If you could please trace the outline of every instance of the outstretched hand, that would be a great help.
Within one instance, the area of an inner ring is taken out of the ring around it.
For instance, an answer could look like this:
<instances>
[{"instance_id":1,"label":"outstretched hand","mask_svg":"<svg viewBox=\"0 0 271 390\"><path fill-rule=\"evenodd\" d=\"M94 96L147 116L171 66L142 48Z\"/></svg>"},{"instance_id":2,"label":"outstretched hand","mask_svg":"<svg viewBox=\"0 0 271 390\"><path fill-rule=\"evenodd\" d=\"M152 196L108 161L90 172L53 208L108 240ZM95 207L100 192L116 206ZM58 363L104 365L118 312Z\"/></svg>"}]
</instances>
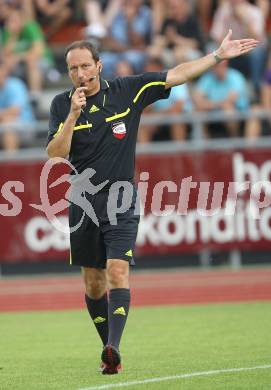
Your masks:
<instances>
[{"instance_id":1,"label":"outstretched hand","mask_svg":"<svg viewBox=\"0 0 271 390\"><path fill-rule=\"evenodd\" d=\"M221 59L225 60L226 59L230 59L247 53L254 49L259 44L259 40L251 39L231 40L232 32L232 30L230 29L217 51L217 53Z\"/></svg>"}]
</instances>

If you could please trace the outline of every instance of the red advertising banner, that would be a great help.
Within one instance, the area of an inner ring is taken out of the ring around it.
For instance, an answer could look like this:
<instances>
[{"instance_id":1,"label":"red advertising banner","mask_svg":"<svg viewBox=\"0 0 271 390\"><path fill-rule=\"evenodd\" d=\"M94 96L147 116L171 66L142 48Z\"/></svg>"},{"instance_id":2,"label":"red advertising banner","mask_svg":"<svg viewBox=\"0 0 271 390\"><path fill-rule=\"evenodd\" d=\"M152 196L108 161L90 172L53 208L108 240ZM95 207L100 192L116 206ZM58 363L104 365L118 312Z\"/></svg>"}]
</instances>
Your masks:
<instances>
[{"instance_id":1,"label":"red advertising banner","mask_svg":"<svg viewBox=\"0 0 271 390\"><path fill-rule=\"evenodd\" d=\"M54 228L42 211L36 209L33 205L41 205L41 173L44 167L45 161L15 161L13 162L0 162L0 186L1 190L0 199L0 227L1 231L0 252L0 259L1 263L33 262L47 260L61 260L66 261L69 253L69 235L62 232ZM48 190L49 203L53 204L62 199L68 187L68 183L63 183L54 188ZM69 171L65 164L55 165L48 176L48 186L53 182ZM67 224L67 208L65 212L62 213L58 216L60 220Z\"/></svg>"},{"instance_id":2,"label":"red advertising banner","mask_svg":"<svg viewBox=\"0 0 271 390\"><path fill-rule=\"evenodd\" d=\"M271 149L238 150L179 152L159 155L137 155L137 177L141 200L142 212L137 244L137 254L194 253L203 249L271 250L271 186L270 182L271 168ZM45 161L17 161L0 163L0 227L1 231L0 252L0 262L5 263L47 261L54 260L67 261L69 253L69 235L58 229L54 222L53 226L41 208L42 191L44 167ZM48 205L58 205L57 223L67 226L67 208L68 202L64 200L68 186L66 174L70 171L69 166L61 163L52 167L48 174Z\"/></svg>"},{"instance_id":3,"label":"red advertising banner","mask_svg":"<svg viewBox=\"0 0 271 390\"><path fill-rule=\"evenodd\" d=\"M253 150L234 150L189 152L158 156L139 156L137 167L138 177L142 171L150 172L149 185L146 198L145 213L142 217L137 242L137 250L139 254L159 254L193 252L197 252L204 249L223 250L235 249L246 250L271 250L271 186L270 182L271 170L271 150ZM166 215L156 215L156 208L153 195L155 188L161 181L165 181L165 185L162 199L162 206L171 205L173 210ZM171 182L168 189L167 181Z\"/></svg>"}]
</instances>

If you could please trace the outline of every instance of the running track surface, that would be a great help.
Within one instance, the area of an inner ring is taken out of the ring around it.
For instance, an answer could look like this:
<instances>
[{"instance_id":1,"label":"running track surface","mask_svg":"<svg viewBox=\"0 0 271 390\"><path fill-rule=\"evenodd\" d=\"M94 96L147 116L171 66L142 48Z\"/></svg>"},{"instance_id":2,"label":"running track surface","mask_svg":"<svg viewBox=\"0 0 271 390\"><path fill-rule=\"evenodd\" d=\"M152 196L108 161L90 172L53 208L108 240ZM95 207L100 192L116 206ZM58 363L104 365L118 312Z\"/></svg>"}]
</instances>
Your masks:
<instances>
[{"instance_id":1,"label":"running track surface","mask_svg":"<svg viewBox=\"0 0 271 390\"><path fill-rule=\"evenodd\" d=\"M155 271L142 273L131 273L132 306L138 306L180 304L201 304L239 301L271 301L271 267L262 269L248 269L237 271L182 271L178 270L162 272ZM33 310L61 310L85 308L83 283L80 275L64 276L43 276L12 278L0 278L0 312L24 311Z\"/></svg>"}]
</instances>

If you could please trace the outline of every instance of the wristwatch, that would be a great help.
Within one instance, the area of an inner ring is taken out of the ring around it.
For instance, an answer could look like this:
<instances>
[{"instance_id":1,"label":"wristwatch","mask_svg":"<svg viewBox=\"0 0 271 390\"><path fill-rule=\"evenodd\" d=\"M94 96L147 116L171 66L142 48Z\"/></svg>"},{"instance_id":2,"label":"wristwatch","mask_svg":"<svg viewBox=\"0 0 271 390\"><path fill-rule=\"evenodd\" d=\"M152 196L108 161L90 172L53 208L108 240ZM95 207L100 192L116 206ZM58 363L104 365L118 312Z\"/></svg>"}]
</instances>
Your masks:
<instances>
[{"instance_id":1,"label":"wristwatch","mask_svg":"<svg viewBox=\"0 0 271 390\"><path fill-rule=\"evenodd\" d=\"M217 64L219 64L222 60L222 58L218 55L216 51L212 51L214 52L212 53L214 57Z\"/></svg>"}]
</instances>

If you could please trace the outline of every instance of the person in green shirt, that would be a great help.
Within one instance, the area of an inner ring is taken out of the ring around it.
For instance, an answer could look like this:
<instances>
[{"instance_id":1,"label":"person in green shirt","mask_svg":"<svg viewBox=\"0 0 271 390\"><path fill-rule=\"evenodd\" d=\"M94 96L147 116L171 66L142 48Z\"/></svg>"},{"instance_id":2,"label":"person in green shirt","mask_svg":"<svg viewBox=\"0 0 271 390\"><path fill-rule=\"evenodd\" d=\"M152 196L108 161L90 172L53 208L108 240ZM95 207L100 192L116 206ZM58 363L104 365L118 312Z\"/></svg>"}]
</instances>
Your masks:
<instances>
[{"instance_id":1,"label":"person in green shirt","mask_svg":"<svg viewBox=\"0 0 271 390\"><path fill-rule=\"evenodd\" d=\"M53 57L46 44L43 33L38 23L33 20L27 20L21 10L13 10L7 18L2 33L3 56L10 70L21 76L25 74L28 85L32 96L37 98L41 91L44 75L44 74L53 64Z\"/></svg>"}]
</instances>

